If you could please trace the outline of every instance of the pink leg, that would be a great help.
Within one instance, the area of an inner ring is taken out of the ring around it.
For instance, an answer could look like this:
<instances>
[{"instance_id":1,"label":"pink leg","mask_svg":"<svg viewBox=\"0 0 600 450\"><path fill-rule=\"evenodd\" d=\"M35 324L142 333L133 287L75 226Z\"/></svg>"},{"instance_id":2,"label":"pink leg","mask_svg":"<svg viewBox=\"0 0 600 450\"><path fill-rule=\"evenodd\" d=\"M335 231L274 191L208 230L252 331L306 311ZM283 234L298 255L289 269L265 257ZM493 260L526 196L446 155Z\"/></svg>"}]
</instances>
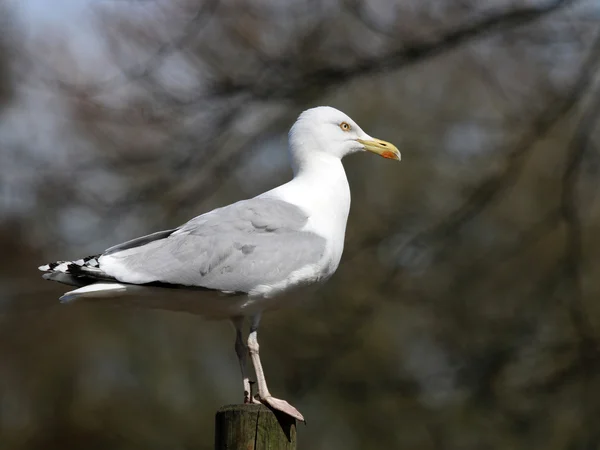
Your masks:
<instances>
[{"instance_id":1,"label":"pink leg","mask_svg":"<svg viewBox=\"0 0 600 450\"><path fill-rule=\"evenodd\" d=\"M294 407L284 400L272 397L268 389L264 373L259 355L259 345L257 339L257 330L260 319L260 316L256 316L252 318L252 323L248 340L248 349L254 366L257 379L258 391L258 396L261 402L265 403L272 408L283 412L301 421L305 421L301 413Z\"/></svg>"}]
</instances>

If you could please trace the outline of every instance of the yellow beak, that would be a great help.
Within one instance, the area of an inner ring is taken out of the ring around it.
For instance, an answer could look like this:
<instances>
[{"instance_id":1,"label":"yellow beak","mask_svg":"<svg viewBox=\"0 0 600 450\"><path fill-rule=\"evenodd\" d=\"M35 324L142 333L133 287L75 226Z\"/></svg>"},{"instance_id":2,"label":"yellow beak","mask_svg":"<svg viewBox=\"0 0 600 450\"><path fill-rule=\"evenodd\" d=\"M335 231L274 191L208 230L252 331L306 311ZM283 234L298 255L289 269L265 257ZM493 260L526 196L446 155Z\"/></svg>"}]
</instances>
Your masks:
<instances>
[{"instance_id":1,"label":"yellow beak","mask_svg":"<svg viewBox=\"0 0 600 450\"><path fill-rule=\"evenodd\" d=\"M383 157L388 159L401 160L401 155L397 147L390 143L379 139L372 138L364 140L362 139L357 139L357 141L363 145L366 150L377 154Z\"/></svg>"}]
</instances>

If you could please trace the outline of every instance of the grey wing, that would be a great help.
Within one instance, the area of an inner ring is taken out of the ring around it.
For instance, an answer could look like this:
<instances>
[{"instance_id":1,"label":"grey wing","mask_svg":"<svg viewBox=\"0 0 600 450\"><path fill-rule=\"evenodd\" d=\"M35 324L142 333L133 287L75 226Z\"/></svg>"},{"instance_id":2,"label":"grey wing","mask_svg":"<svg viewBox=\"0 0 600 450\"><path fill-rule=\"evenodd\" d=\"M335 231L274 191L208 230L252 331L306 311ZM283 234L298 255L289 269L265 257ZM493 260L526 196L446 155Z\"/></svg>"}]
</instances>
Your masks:
<instances>
[{"instance_id":1,"label":"grey wing","mask_svg":"<svg viewBox=\"0 0 600 450\"><path fill-rule=\"evenodd\" d=\"M276 283L284 280L293 272L307 265L317 263L323 256L326 243L324 237L302 230L308 218L297 206L276 199L266 198L256 198L239 202L195 218L175 230L155 233L108 249L99 259L100 270L122 282L141 284L157 282L176 285L195 286L225 291L248 292L258 285Z\"/></svg>"}]
</instances>

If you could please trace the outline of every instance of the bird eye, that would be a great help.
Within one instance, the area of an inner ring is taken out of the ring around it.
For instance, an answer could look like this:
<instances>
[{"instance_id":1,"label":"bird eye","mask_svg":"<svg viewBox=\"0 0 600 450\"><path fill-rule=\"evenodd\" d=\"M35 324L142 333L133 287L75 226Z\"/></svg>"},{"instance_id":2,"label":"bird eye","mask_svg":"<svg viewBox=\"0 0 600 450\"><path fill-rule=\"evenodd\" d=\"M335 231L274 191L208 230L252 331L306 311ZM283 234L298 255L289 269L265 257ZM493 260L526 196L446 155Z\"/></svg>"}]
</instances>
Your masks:
<instances>
[{"instance_id":1,"label":"bird eye","mask_svg":"<svg viewBox=\"0 0 600 450\"><path fill-rule=\"evenodd\" d=\"M351 126L347 123L345 122L343 122L340 124L340 128L344 131L349 131L351 130Z\"/></svg>"}]
</instances>

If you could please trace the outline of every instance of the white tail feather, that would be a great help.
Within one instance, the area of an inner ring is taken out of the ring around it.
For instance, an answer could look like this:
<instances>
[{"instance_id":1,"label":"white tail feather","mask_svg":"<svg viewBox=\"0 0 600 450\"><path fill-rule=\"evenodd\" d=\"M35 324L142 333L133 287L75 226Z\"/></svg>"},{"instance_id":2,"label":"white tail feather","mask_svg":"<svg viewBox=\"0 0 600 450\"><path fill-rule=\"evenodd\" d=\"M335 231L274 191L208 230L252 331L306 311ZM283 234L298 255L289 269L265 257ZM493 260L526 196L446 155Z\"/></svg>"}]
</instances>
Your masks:
<instances>
[{"instance_id":1,"label":"white tail feather","mask_svg":"<svg viewBox=\"0 0 600 450\"><path fill-rule=\"evenodd\" d=\"M80 297L104 297L113 296L116 294L125 292L128 288L128 285L110 282L97 282L68 292L59 298L62 303L70 302Z\"/></svg>"}]
</instances>

